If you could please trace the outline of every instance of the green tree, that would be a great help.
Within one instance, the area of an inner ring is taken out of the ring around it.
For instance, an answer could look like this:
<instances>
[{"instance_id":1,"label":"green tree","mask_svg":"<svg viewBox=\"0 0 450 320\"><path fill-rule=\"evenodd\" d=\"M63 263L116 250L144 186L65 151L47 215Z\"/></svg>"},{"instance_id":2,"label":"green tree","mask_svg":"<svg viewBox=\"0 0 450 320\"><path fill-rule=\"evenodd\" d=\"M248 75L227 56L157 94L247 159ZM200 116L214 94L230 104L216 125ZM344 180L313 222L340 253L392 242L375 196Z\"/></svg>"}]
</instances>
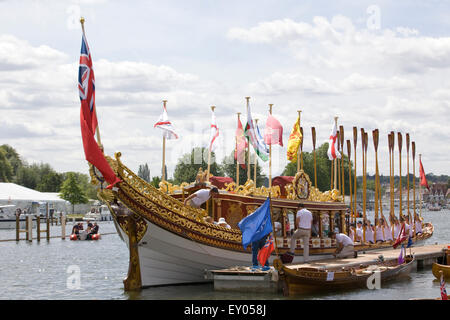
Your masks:
<instances>
[{"instance_id":1,"label":"green tree","mask_svg":"<svg viewBox=\"0 0 450 320\"><path fill-rule=\"evenodd\" d=\"M77 178L77 175L73 172L67 172L66 175L67 179L63 182L60 193L60 197L65 200L70 202L72 205L72 213L74 213L74 208L75 204L87 203L88 199L85 193L80 185L80 183Z\"/></svg>"},{"instance_id":2,"label":"green tree","mask_svg":"<svg viewBox=\"0 0 450 320\"><path fill-rule=\"evenodd\" d=\"M138 176L144 180L148 182L150 182L150 171L147 163L143 164L145 165L140 165L138 171Z\"/></svg>"},{"instance_id":3,"label":"green tree","mask_svg":"<svg viewBox=\"0 0 450 320\"><path fill-rule=\"evenodd\" d=\"M0 182L9 182L12 180L13 176L13 168L10 162L7 157L6 151L1 148L0 149Z\"/></svg>"},{"instance_id":4,"label":"green tree","mask_svg":"<svg viewBox=\"0 0 450 320\"><path fill-rule=\"evenodd\" d=\"M54 171L52 171L41 178L36 188L38 191L45 192L59 192L62 184L63 182L63 175L58 173Z\"/></svg>"},{"instance_id":5,"label":"green tree","mask_svg":"<svg viewBox=\"0 0 450 320\"><path fill-rule=\"evenodd\" d=\"M232 178L236 183L236 162L234 159L234 150L230 155L225 157L222 162L222 168L225 175ZM246 183L248 175L247 171L249 166L247 164L245 168L240 165L239 172L239 184L242 185ZM260 187L264 184L265 175L261 175L261 168L258 161L257 164L256 171L256 186ZM250 172L251 180L255 179L254 178L254 155L251 155L251 161ZM248 160L248 153L249 152L245 151L245 159Z\"/></svg>"},{"instance_id":6,"label":"green tree","mask_svg":"<svg viewBox=\"0 0 450 320\"><path fill-rule=\"evenodd\" d=\"M200 167L204 171L206 171L208 166L208 148L193 148L191 152L186 154L179 158L174 172L174 183L179 184L183 182L194 182ZM223 176L222 168L216 163L215 158L215 153L212 151L211 155L210 174L216 176Z\"/></svg>"},{"instance_id":7,"label":"green tree","mask_svg":"<svg viewBox=\"0 0 450 320\"><path fill-rule=\"evenodd\" d=\"M23 166L22 160L21 160L19 155L16 150L12 147L6 144L0 146L0 149L5 151L6 158L7 158L12 167L14 178L17 174L17 172L20 167Z\"/></svg>"}]
</instances>

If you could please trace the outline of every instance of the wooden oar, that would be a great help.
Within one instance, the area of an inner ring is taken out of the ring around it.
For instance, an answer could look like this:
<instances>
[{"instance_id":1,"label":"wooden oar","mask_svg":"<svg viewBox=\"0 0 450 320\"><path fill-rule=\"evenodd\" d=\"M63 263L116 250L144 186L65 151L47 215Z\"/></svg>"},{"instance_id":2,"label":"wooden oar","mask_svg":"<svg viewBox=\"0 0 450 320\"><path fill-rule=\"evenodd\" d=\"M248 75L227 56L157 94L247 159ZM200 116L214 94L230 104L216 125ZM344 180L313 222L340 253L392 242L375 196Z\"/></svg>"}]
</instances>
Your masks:
<instances>
[{"instance_id":1,"label":"wooden oar","mask_svg":"<svg viewBox=\"0 0 450 320\"><path fill-rule=\"evenodd\" d=\"M356 162L357 164L356 153L358 132L357 127L353 127L353 131L354 151L354 207L355 221L356 223L357 207L357 181Z\"/></svg>"},{"instance_id":2,"label":"wooden oar","mask_svg":"<svg viewBox=\"0 0 450 320\"><path fill-rule=\"evenodd\" d=\"M348 162L348 168L349 184L350 204L350 213L351 221L353 224L354 220L353 202L352 193L352 179L351 160L350 162L351 156L351 141L349 140L347 140L347 144Z\"/></svg>"},{"instance_id":3,"label":"wooden oar","mask_svg":"<svg viewBox=\"0 0 450 320\"><path fill-rule=\"evenodd\" d=\"M399 216L400 218L403 217L402 208L402 182L401 184L402 172L401 156L402 148L402 135L399 131L398 134L398 139L399 157Z\"/></svg>"},{"instance_id":4,"label":"wooden oar","mask_svg":"<svg viewBox=\"0 0 450 320\"><path fill-rule=\"evenodd\" d=\"M341 193L343 198L343 202L345 202L345 185L344 166L344 128L342 125L339 127L340 135L340 143L342 152L341 153L341 182L342 190L341 188L342 193Z\"/></svg>"}]
</instances>

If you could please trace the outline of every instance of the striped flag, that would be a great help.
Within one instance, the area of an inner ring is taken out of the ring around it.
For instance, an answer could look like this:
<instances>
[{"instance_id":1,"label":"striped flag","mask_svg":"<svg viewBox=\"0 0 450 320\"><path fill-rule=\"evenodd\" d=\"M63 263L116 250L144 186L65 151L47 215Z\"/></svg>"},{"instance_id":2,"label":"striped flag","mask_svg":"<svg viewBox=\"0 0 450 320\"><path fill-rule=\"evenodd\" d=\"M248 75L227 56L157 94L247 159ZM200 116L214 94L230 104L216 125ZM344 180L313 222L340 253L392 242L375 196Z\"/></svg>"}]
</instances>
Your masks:
<instances>
[{"instance_id":1,"label":"striped flag","mask_svg":"<svg viewBox=\"0 0 450 320\"><path fill-rule=\"evenodd\" d=\"M171 122L168 118L168 116L167 111L165 106L163 106L163 112L160 116L157 122L155 123L154 128L158 128L163 130L163 136L167 139L178 139L178 135L175 132L172 126Z\"/></svg>"},{"instance_id":2,"label":"striped flag","mask_svg":"<svg viewBox=\"0 0 450 320\"><path fill-rule=\"evenodd\" d=\"M244 133L249 142L253 147L256 153L263 161L268 161L269 151L266 144L265 144L263 139L258 137L254 126L251 114L250 106L248 106L247 111L247 122Z\"/></svg>"},{"instance_id":3,"label":"striped flag","mask_svg":"<svg viewBox=\"0 0 450 320\"><path fill-rule=\"evenodd\" d=\"M329 160L333 160L337 158L341 159L341 155L337 149L337 129L336 122L334 122L329 139L329 145L327 153L328 155Z\"/></svg>"}]
</instances>

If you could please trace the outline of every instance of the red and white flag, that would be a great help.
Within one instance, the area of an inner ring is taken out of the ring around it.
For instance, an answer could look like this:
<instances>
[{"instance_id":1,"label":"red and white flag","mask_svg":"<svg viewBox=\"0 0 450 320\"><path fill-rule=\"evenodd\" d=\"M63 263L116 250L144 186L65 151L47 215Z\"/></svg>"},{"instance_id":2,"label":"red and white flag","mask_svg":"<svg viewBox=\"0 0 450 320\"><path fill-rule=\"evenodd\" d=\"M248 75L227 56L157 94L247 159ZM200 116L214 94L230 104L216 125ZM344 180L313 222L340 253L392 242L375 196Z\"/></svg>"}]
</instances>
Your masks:
<instances>
[{"instance_id":1,"label":"red and white flag","mask_svg":"<svg viewBox=\"0 0 450 320\"><path fill-rule=\"evenodd\" d=\"M168 118L168 116L167 111L165 106L163 106L163 112L160 116L157 122L155 123L154 128L159 128L163 130L163 136L167 139L178 139L178 136L174 130L172 126L171 122Z\"/></svg>"},{"instance_id":2,"label":"red and white flag","mask_svg":"<svg viewBox=\"0 0 450 320\"><path fill-rule=\"evenodd\" d=\"M210 138L209 149L210 151L213 150L213 145L219 135L219 130L216 123L216 119L214 111L212 111L211 125Z\"/></svg>"},{"instance_id":3,"label":"red and white flag","mask_svg":"<svg viewBox=\"0 0 450 320\"><path fill-rule=\"evenodd\" d=\"M283 128L280 122L275 118L271 115L269 114L268 118L267 118L264 137L264 142L268 145L278 144L281 146L283 146L282 138L283 134Z\"/></svg>"},{"instance_id":4,"label":"red and white flag","mask_svg":"<svg viewBox=\"0 0 450 320\"><path fill-rule=\"evenodd\" d=\"M336 122L334 122L329 139L329 145L327 153L328 155L329 160L333 160L337 158L341 159L341 155L337 149L337 127Z\"/></svg>"},{"instance_id":5,"label":"red and white flag","mask_svg":"<svg viewBox=\"0 0 450 320\"><path fill-rule=\"evenodd\" d=\"M421 160L420 161L420 185L426 187L429 191L429 185L428 185L426 177Z\"/></svg>"},{"instance_id":6,"label":"red and white flag","mask_svg":"<svg viewBox=\"0 0 450 320\"><path fill-rule=\"evenodd\" d=\"M393 247L395 250L397 246L407 239L407 236L405 232L405 223L403 223L400 231L397 238L394 243L393 246Z\"/></svg>"},{"instance_id":7,"label":"red and white flag","mask_svg":"<svg viewBox=\"0 0 450 320\"><path fill-rule=\"evenodd\" d=\"M100 173L102 177L98 177L101 181L103 177L109 184L106 189L112 189L117 183L121 181L116 175L109 164L94 137L98 125L95 108L95 81L91 55L87 41L84 32L83 33L79 65L78 86L81 104L80 113L80 124L83 146L86 160L92 164Z\"/></svg>"}]
</instances>

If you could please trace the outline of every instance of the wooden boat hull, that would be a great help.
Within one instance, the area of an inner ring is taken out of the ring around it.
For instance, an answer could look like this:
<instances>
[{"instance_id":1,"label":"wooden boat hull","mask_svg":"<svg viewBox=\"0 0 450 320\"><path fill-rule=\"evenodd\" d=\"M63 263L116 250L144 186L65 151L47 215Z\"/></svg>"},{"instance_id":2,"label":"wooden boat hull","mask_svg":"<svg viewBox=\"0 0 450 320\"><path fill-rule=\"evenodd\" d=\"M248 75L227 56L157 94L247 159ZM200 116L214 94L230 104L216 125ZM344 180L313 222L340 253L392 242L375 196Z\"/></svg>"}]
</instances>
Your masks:
<instances>
[{"instance_id":1,"label":"wooden boat hull","mask_svg":"<svg viewBox=\"0 0 450 320\"><path fill-rule=\"evenodd\" d=\"M436 279L440 280L440 271L442 271L445 279L450 279L450 265L446 265L435 263L433 263L432 268L432 272Z\"/></svg>"},{"instance_id":2,"label":"wooden boat hull","mask_svg":"<svg viewBox=\"0 0 450 320\"><path fill-rule=\"evenodd\" d=\"M367 270L363 271L353 270L349 268L345 270L322 270L315 268L303 268L293 269L286 266L281 266L280 271L280 277L283 282L283 290L285 295L290 295L304 292L310 290L319 290L342 289L360 288L367 287L368 278L373 275L373 271ZM414 258L409 258L404 264L398 265L395 260L378 264L380 272L380 281L383 282L405 276L410 274L414 264Z\"/></svg>"}]
</instances>

